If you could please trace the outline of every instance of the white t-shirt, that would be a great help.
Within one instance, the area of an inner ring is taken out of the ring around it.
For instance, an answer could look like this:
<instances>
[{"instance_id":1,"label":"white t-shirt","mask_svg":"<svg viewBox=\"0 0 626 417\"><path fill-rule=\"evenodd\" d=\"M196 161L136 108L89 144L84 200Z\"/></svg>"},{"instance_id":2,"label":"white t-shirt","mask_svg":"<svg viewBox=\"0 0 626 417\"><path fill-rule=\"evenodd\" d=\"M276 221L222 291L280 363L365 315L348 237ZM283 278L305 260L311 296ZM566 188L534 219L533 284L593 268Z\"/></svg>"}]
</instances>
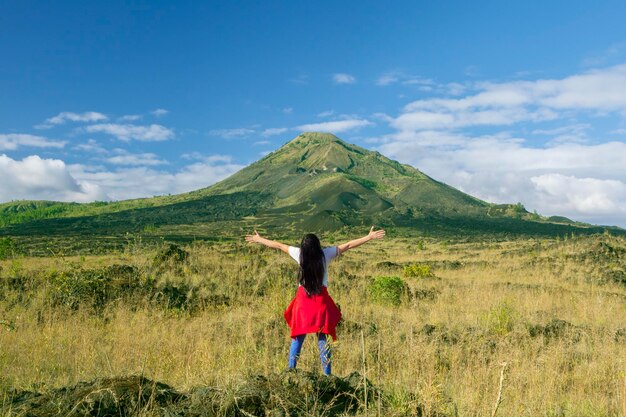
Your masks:
<instances>
[{"instance_id":1,"label":"white t-shirt","mask_svg":"<svg viewBox=\"0 0 626 417\"><path fill-rule=\"evenodd\" d=\"M324 258L325 258L324 267L324 275L322 285L326 287L328 286L328 265L332 260L338 256L338 248L335 246L323 248ZM299 265L300 259L300 248L291 246L289 248L289 254Z\"/></svg>"}]
</instances>

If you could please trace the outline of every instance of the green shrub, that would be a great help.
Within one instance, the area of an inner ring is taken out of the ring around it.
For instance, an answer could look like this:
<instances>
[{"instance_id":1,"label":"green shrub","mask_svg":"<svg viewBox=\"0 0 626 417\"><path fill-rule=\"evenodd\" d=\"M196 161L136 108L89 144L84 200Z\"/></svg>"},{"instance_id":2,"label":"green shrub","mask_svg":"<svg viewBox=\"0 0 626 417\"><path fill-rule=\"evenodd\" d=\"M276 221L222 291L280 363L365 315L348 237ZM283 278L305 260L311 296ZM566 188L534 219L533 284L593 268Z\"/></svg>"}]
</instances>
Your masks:
<instances>
[{"instance_id":1,"label":"green shrub","mask_svg":"<svg viewBox=\"0 0 626 417\"><path fill-rule=\"evenodd\" d=\"M502 302L490 309L482 318L482 320L488 331L492 334L501 336L507 334L512 331L518 314L508 302Z\"/></svg>"},{"instance_id":2,"label":"green shrub","mask_svg":"<svg viewBox=\"0 0 626 417\"><path fill-rule=\"evenodd\" d=\"M420 278L424 278L433 277L434 275L431 270L431 266L426 264L412 264L404 267L404 277Z\"/></svg>"},{"instance_id":3,"label":"green shrub","mask_svg":"<svg viewBox=\"0 0 626 417\"><path fill-rule=\"evenodd\" d=\"M0 260L6 259L15 255L17 251L17 246L14 240L10 237L6 237L4 238L0 238Z\"/></svg>"},{"instance_id":4,"label":"green shrub","mask_svg":"<svg viewBox=\"0 0 626 417\"><path fill-rule=\"evenodd\" d=\"M400 277L394 276L379 276L374 278L373 282L369 285L369 294L372 301L382 304L398 306L402 303L403 299L408 298L408 286Z\"/></svg>"}]
</instances>

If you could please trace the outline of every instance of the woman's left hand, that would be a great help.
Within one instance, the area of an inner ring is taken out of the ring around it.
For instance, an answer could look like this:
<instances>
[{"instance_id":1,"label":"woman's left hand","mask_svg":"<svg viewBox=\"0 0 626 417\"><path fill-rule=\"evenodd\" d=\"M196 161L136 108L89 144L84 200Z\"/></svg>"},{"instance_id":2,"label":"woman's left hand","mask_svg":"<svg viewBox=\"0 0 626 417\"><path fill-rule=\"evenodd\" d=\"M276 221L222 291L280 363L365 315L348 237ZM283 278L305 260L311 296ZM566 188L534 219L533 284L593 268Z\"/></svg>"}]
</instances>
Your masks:
<instances>
[{"instance_id":1,"label":"woman's left hand","mask_svg":"<svg viewBox=\"0 0 626 417\"><path fill-rule=\"evenodd\" d=\"M382 229L375 231L374 230L374 226L372 226L368 235L368 238L372 240L375 239L380 239L384 237L385 235L385 231Z\"/></svg>"}]
</instances>

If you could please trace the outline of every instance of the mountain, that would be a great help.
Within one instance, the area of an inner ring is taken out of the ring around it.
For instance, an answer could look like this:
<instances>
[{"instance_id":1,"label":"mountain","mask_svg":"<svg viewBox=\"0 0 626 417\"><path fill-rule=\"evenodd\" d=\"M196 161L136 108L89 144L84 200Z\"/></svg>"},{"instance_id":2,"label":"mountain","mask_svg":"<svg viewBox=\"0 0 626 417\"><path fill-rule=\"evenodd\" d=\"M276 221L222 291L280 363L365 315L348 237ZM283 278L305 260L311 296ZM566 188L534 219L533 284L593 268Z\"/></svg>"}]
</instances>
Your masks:
<instances>
[{"instance_id":1,"label":"mountain","mask_svg":"<svg viewBox=\"0 0 626 417\"><path fill-rule=\"evenodd\" d=\"M399 233L459 236L474 235L537 235L550 236L574 233L599 233L607 228L577 223L563 217L546 218L527 212L521 204L494 205L471 196L431 178L414 167L401 164L378 153L345 142L333 135L313 132L302 134L275 151L213 186L179 195L111 202L97 202L88 204L22 201L0 205L0 235L20 237L112 237L129 232L170 238L231 236L240 236L256 227L285 235L296 235L304 231L331 231L353 227L365 227L371 224L397 229ZM618 228L609 228L617 233L626 232Z\"/></svg>"},{"instance_id":2,"label":"mountain","mask_svg":"<svg viewBox=\"0 0 626 417\"><path fill-rule=\"evenodd\" d=\"M281 216L289 219L289 223L312 229L331 229L343 226L376 223L389 223L390 219L414 217L420 213L462 213L477 215L485 213L489 204L436 181L409 165L403 165L380 154L347 143L333 135L320 133L304 133L274 152L206 190L213 195L261 190L271 196L271 208L258 213L258 218L278 225L284 221L276 217Z\"/></svg>"}]
</instances>

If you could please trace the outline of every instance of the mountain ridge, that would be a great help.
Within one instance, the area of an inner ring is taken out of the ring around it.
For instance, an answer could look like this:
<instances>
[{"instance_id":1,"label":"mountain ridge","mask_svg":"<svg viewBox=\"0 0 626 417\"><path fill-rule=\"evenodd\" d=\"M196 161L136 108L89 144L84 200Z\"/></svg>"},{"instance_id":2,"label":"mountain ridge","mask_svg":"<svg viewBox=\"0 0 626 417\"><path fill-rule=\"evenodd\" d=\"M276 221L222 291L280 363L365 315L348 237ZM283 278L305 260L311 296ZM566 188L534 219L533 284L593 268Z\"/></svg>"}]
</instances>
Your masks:
<instances>
[{"instance_id":1,"label":"mountain ridge","mask_svg":"<svg viewBox=\"0 0 626 417\"><path fill-rule=\"evenodd\" d=\"M295 235L303 231L331 231L374 224L389 228L400 228L407 233L460 234L561 235L571 233L594 233L611 230L621 233L626 231L613 227L599 227L575 222L563 217L548 218L527 212L521 204L492 204L474 197L430 177L416 168L394 161L379 153L346 142L331 134L306 131L262 158L216 184L186 193L142 199L124 200L119 202L71 203L25 201L0 205L0 236L95 235L112 235L150 231L154 235L176 236L182 233L197 236L237 236L253 227L279 229Z\"/></svg>"}]
</instances>

